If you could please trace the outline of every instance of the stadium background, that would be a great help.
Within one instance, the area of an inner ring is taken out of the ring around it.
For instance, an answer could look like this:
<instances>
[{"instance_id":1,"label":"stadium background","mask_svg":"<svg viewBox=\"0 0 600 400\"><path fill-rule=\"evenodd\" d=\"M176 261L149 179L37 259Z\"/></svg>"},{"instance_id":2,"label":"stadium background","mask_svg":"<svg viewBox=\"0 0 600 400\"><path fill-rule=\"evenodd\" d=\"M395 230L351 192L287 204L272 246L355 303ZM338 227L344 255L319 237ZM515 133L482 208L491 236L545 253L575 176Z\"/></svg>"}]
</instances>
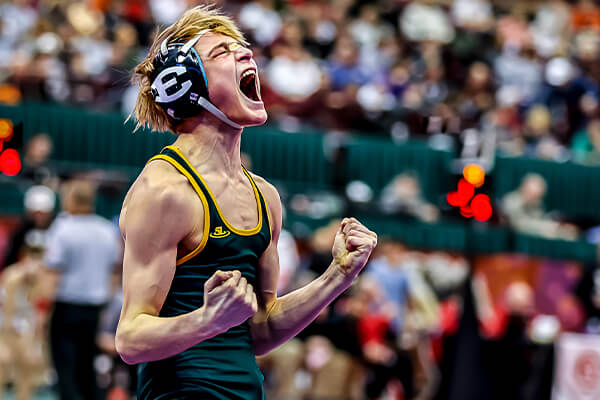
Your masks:
<instances>
[{"instance_id":1,"label":"stadium background","mask_svg":"<svg viewBox=\"0 0 600 400\"><path fill-rule=\"evenodd\" d=\"M285 210L281 293L286 293L322 271L328 264L332 221L349 214L357 217L380 235L381 244L363 278L298 338L261 361L270 399L362 399L376 376L390 378L381 398L400 398L407 378L415 388L414 399L549 399L553 383L576 375L583 397L597 390L600 352L578 369L556 357L560 335L576 333L592 338L600 331L600 280L597 270L600 181L600 6L594 1L385 0L367 2L349 0L217 2L240 23L250 42L260 71L262 95L269 113L267 125L244 130L242 145L246 167L277 185ZM15 261L15 235L36 210L25 207L29 188L43 184L60 195L61 183L76 177L92 181L97 187L96 212L116 221L124 194L147 160L175 138L169 134L133 129L133 122L124 122L134 103L136 90L129 82L130 71L146 50L156 26L169 24L196 0L100 0L92 1L7 0L0 2L0 117L10 122L13 134L0 157L0 261L5 267ZM489 221L476 221L447 203L447 194L456 190L464 165L477 163L486 169L486 183L476 191L491 196L494 213ZM130 380L119 378L119 362L105 347L97 366L101 397L117 398L129 389ZM41 375L39 396L53 397L53 374L50 367ZM22 170L13 176L6 148L18 150ZM386 289L382 269L399 287Z\"/></svg>"}]
</instances>

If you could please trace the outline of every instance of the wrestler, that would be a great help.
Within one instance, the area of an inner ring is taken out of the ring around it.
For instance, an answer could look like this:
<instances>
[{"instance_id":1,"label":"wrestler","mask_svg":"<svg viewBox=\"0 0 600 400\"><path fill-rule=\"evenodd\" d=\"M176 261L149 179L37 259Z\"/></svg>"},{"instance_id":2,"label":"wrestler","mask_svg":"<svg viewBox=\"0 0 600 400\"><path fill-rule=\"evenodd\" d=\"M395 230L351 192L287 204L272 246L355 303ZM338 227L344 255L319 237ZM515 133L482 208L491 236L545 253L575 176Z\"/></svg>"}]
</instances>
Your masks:
<instances>
[{"instance_id":1,"label":"wrestler","mask_svg":"<svg viewBox=\"0 0 600 400\"><path fill-rule=\"evenodd\" d=\"M146 125L157 131L169 130L177 136L175 142L149 161L125 197L119 222L125 242L123 281L124 301L116 337L117 350L126 363L139 363L138 399L264 399L261 374L254 355L262 355L294 336L306 326L335 298L346 289L364 266L377 241L376 235L353 218L344 218L336 234L332 262L324 274L306 286L280 298L276 294L279 267L277 245L282 223L282 210L277 190L263 179L246 171L240 162L240 144L243 127L264 124L267 116L260 94L257 67L241 33L231 20L214 9L200 6L187 11L180 19L157 36L147 56L134 70L140 88L134 113L139 126Z\"/></svg>"}]
</instances>

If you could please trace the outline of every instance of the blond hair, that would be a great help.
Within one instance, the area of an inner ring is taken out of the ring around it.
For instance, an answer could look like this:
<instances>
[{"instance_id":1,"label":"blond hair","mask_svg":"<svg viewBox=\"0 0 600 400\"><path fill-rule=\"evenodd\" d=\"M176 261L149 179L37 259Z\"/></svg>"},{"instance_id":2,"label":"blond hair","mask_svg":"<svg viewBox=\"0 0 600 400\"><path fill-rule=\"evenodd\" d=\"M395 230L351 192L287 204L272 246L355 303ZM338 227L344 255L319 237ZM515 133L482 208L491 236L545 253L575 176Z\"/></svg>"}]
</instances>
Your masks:
<instances>
[{"instance_id":1,"label":"blond hair","mask_svg":"<svg viewBox=\"0 0 600 400\"><path fill-rule=\"evenodd\" d=\"M145 59L136 66L131 80L139 85L139 90L134 110L128 119L134 116L137 121L135 130L143 127L147 127L155 131L169 131L175 133L177 122L172 118L155 102L152 94L150 77L154 70L154 61L160 50L161 43L166 39L171 43L184 43L196 36L202 30L209 29L215 33L226 35L246 45L248 45L243 35L231 18L222 14L220 10L208 5L199 5L187 11L173 24L155 36L153 43Z\"/></svg>"},{"instance_id":2,"label":"blond hair","mask_svg":"<svg viewBox=\"0 0 600 400\"><path fill-rule=\"evenodd\" d=\"M84 178L74 178L64 183L61 191L63 202L65 201L68 203L63 203L63 207L68 207L68 212L72 212L73 210L86 211L92 211L95 203L96 195L96 185L90 181Z\"/></svg>"}]
</instances>

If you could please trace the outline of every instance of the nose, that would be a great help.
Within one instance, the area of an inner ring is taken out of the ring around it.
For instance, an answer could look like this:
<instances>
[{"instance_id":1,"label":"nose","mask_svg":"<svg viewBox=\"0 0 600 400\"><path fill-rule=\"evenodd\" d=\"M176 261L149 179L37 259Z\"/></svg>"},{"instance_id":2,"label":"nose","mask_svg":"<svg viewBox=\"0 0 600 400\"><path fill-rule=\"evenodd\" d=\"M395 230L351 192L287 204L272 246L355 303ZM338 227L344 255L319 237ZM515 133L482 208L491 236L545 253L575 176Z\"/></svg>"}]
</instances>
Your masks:
<instances>
[{"instance_id":1,"label":"nose","mask_svg":"<svg viewBox=\"0 0 600 400\"><path fill-rule=\"evenodd\" d=\"M237 61L242 62L246 62L251 60L253 56L253 54L252 50L246 47L242 46L237 51Z\"/></svg>"}]
</instances>

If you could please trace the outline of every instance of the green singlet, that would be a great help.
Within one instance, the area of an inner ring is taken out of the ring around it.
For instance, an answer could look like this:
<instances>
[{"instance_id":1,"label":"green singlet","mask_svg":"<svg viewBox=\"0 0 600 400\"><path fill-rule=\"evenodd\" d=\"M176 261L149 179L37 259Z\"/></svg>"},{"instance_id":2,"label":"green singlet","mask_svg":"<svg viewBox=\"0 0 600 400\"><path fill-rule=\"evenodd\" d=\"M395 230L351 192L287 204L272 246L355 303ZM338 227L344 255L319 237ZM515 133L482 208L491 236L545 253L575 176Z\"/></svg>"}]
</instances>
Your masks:
<instances>
[{"instance_id":1,"label":"green singlet","mask_svg":"<svg viewBox=\"0 0 600 400\"><path fill-rule=\"evenodd\" d=\"M249 283L256 287L258 260L271 241L270 225L266 201L248 172L243 169L254 190L258 212L258 223L255 228L247 230L236 229L224 217L209 188L199 174L176 147L168 146L149 161L161 159L170 163L187 178L202 202L205 216L203 238L196 249L179 259L171 286L159 316L170 317L194 311L203 305L203 290L205 282L218 270L226 271L239 270ZM161 360L140 364L138 372L138 400L188 399L209 400L217 399L238 400L264 400L262 384L264 378L258 367L253 349L248 321L221 334L197 344L177 355Z\"/></svg>"}]
</instances>

